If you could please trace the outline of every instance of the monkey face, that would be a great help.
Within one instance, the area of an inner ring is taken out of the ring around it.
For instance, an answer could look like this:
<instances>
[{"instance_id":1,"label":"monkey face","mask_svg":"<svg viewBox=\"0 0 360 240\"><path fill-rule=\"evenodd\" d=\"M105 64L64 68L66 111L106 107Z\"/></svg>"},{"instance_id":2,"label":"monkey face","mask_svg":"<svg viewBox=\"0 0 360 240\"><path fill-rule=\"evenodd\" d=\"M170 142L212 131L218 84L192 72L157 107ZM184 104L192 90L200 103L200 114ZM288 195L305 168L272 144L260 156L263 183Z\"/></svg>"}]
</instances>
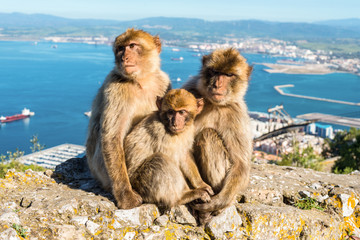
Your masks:
<instances>
[{"instance_id":1,"label":"monkey face","mask_svg":"<svg viewBox=\"0 0 360 240\"><path fill-rule=\"evenodd\" d=\"M231 85L235 78L235 74L229 73L223 73L215 71L211 69L209 69L207 86L207 90L208 96L212 101L216 102L220 102L225 99L227 95L231 92Z\"/></svg>"},{"instance_id":2,"label":"monkey face","mask_svg":"<svg viewBox=\"0 0 360 240\"><path fill-rule=\"evenodd\" d=\"M167 128L171 133L176 134L182 133L185 129L191 118L189 112L184 109L180 109L176 111L172 109L171 109L166 112L166 124Z\"/></svg>"},{"instance_id":3,"label":"monkey face","mask_svg":"<svg viewBox=\"0 0 360 240\"><path fill-rule=\"evenodd\" d=\"M245 94L248 85L248 81L252 68L246 63L246 59L240 55L240 53L235 49L229 48L227 49L218 49L212 52L211 54L203 56L203 64L201 72L201 79L200 90L207 99L214 104L220 105L224 105L241 97Z\"/></svg>"},{"instance_id":4,"label":"monkey face","mask_svg":"<svg viewBox=\"0 0 360 240\"><path fill-rule=\"evenodd\" d=\"M158 108L161 121L169 132L173 134L178 134L184 132L189 126L193 124L193 121L196 115L200 113L203 109L204 103L203 99L195 99L194 95L184 89L172 89L162 98L158 97L156 103Z\"/></svg>"},{"instance_id":5,"label":"monkey face","mask_svg":"<svg viewBox=\"0 0 360 240\"><path fill-rule=\"evenodd\" d=\"M158 36L153 36L141 30L129 29L126 32L120 35L116 38L114 42L113 49L115 56L115 60L116 66L115 70L119 73L127 78L134 79L138 77L142 76L142 73L152 72L160 67L160 59L159 55L161 51L161 44L160 40Z\"/></svg>"},{"instance_id":6,"label":"monkey face","mask_svg":"<svg viewBox=\"0 0 360 240\"><path fill-rule=\"evenodd\" d=\"M116 48L115 53L118 67L122 70L124 74L128 75L132 75L140 70L141 54L141 47L139 43L135 41L131 41L127 44L120 45Z\"/></svg>"}]
</instances>

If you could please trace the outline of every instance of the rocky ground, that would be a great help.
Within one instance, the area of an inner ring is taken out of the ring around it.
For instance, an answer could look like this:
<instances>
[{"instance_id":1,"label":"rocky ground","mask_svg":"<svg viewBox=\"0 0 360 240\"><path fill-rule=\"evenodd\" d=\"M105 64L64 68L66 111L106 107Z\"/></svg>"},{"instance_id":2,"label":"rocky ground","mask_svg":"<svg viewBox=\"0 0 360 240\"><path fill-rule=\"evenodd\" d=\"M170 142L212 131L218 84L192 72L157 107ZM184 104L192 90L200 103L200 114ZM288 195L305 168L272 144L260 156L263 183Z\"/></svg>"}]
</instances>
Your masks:
<instances>
[{"instance_id":1,"label":"rocky ground","mask_svg":"<svg viewBox=\"0 0 360 240\"><path fill-rule=\"evenodd\" d=\"M247 190L239 195L236 203L214 218L205 226L197 226L196 220L186 206L180 206L163 213L154 205L146 204L131 210L118 210L111 195L102 191L94 180L90 176L84 159L71 159L57 167L55 171L37 172L29 170L24 173L9 171L4 179L0 179L0 239L144 239L360 239L360 174L339 175L292 167L283 167L261 163L253 163L250 185Z\"/></svg>"}]
</instances>

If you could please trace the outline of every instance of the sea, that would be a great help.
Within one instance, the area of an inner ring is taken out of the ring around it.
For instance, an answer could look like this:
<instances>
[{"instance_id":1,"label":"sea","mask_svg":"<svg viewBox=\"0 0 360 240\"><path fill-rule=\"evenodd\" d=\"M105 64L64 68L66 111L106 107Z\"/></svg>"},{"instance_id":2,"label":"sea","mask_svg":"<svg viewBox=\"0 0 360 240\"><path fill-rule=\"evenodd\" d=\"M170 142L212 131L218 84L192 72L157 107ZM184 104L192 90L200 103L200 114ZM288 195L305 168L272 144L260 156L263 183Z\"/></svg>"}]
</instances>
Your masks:
<instances>
[{"instance_id":1,"label":"sea","mask_svg":"<svg viewBox=\"0 0 360 240\"><path fill-rule=\"evenodd\" d=\"M33 136L37 136L40 143L47 148L66 143L84 145L89 118L83 113L91 110L91 102L106 76L113 67L114 60L111 46L78 43L24 42L10 41L0 41L0 115L8 116L20 113L26 107L36 114L26 119L0 125L0 154L5 154L9 151L21 150L26 154L31 153L31 140ZM248 61L254 68L249 84L249 88L245 98L250 111L265 112L269 108L282 104L287 112L293 117L302 114L315 112L352 117L360 117L360 106L354 106L292 97L280 95L273 87L277 85L294 84L293 88L282 89L288 93L353 102L360 102L360 77L354 74L342 73L319 75L268 73L260 63L274 63L278 60L285 60L285 57L243 53ZM181 88L185 81L199 72L201 64L201 54L182 48L164 47L161 54L162 68L170 77L173 88Z\"/></svg>"}]
</instances>

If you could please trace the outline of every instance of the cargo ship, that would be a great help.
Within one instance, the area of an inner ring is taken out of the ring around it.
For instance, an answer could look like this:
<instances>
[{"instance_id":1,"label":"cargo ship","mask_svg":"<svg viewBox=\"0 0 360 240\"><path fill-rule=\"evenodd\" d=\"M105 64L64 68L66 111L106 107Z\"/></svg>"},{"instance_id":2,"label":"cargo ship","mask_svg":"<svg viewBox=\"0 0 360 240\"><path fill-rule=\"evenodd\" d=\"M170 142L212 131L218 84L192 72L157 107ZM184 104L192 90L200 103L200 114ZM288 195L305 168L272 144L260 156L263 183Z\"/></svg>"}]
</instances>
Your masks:
<instances>
[{"instance_id":1,"label":"cargo ship","mask_svg":"<svg viewBox=\"0 0 360 240\"><path fill-rule=\"evenodd\" d=\"M23 109L21 114L16 114L12 116L4 116L6 117L2 116L0 118L0 123L5 123L14 121L19 120L30 117L31 116L35 115L35 113L34 112L30 112L30 110L26 108Z\"/></svg>"}]
</instances>

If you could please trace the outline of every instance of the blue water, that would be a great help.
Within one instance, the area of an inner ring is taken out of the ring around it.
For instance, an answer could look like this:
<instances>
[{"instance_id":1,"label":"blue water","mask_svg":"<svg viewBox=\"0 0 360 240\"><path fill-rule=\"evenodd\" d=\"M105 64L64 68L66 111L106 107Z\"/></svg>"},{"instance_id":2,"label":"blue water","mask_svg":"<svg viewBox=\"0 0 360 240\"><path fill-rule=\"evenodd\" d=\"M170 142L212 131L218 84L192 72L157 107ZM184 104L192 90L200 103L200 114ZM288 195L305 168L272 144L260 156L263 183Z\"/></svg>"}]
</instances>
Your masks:
<instances>
[{"instance_id":1,"label":"blue water","mask_svg":"<svg viewBox=\"0 0 360 240\"><path fill-rule=\"evenodd\" d=\"M25 107L36 113L32 118L0 125L0 154L5 154L8 150L13 151L18 148L30 154L30 140L33 135L37 135L41 143L49 147L55 146L63 143L84 144L85 142L88 119L83 113L90 110L92 100L97 91L108 72L113 68L113 54L110 46L69 43L58 43L56 48L52 48L53 43L39 42L36 46L31 42L0 42L0 115L12 115L20 112ZM295 84L294 88L283 89L290 93L355 102L360 102L360 77L355 75L340 73L321 75L302 75L270 74L264 71L265 66L255 64L246 100L250 110L266 112L268 108L282 103L291 116L313 112L318 112L346 116L355 116L360 117L360 107L282 96L273 89L274 85ZM169 74L175 88L180 87L189 77L197 74L200 68L201 58L182 48L180 52L174 52L169 48L164 48L161 55L162 61L162 69ZM256 54L244 54L250 63L269 62L275 62L279 58ZM184 57L184 61L171 61L172 58Z\"/></svg>"}]
</instances>

